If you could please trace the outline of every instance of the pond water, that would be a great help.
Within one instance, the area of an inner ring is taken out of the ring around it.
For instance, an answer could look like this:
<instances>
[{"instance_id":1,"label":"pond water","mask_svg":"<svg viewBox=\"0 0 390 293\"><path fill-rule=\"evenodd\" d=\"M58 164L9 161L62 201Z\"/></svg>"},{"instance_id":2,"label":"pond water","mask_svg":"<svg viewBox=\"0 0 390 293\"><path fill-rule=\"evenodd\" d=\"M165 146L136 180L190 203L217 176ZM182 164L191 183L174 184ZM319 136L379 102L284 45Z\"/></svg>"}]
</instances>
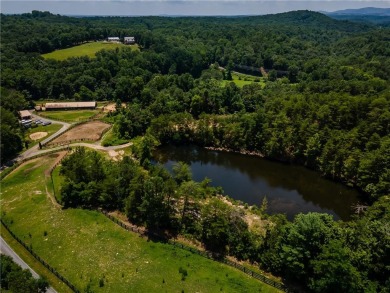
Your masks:
<instances>
[{"instance_id":1,"label":"pond water","mask_svg":"<svg viewBox=\"0 0 390 293\"><path fill-rule=\"evenodd\" d=\"M347 187L343 185L321 177L320 174L303 167L271 161L257 157L226 152L213 151L193 146L175 146L169 145L158 148L154 154L155 159L171 171L174 164L178 161L182 161L190 165L194 181L201 181L206 177L210 178L213 186L221 186L225 194L235 199L251 205L255 204L260 206L264 197L268 199L268 207L267 212L271 214L278 213L285 213L290 220L299 212L321 212L332 214L335 219L348 220L354 211L350 207L359 201L360 195L358 191Z\"/></svg>"}]
</instances>

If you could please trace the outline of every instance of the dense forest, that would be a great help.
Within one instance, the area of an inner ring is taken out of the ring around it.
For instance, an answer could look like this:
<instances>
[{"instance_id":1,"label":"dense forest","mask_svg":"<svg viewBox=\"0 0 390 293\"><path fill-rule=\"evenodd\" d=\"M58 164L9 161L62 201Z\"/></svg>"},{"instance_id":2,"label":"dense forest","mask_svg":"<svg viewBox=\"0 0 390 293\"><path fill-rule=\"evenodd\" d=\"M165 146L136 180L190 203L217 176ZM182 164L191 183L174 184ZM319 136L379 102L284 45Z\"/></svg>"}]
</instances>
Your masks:
<instances>
[{"instance_id":1,"label":"dense forest","mask_svg":"<svg viewBox=\"0 0 390 293\"><path fill-rule=\"evenodd\" d=\"M207 249L259 263L264 268L283 277L287 282L315 292L385 292L389 287L390 240L388 231L390 176L390 30L373 24L334 20L319 13L303 11L256 17L133 17L104 17L74 18L35 11L21 15L1 15L1 137L1 163L14 157L23 147L22 131L17 120L17 111L39 99L110 100L128 103L127 107L120 107L107 118L114 123L114 132L120 138L144 137L133 150L139 161L133 162L129 157L118 163L106 161L97 154L80 149L64 161L62 172L67 179L62 191L63 203L66 207L121 209L132 222L155 229L167 229L172 233L188 234L202 242ZM160 167L150 165L152 148L165 143L185 144L190 143L239 151L253 151L271 159L300 164L318 171L323 175L357 188L364 192L372 205L364 215L348 223L336 222L327 214L298 215L292 223L281 216L273 216L264 236L251 232L234 209L214 199L218 192L205 181L200 183L193 182L186 165L178 165L173 176ZM42 58L41 54L91 41L102 40L110 36L135 36L140 51L127 48L98 52L96 58L80 57L59 61ZM245 67L258 69L262 66L268 74L252 84L239 87L231 80L232 71L239 71ZM211 198L207 205L197 204L200 199ZM100 172L91 172L91 166Z\"/></svg>"}]
</instances>

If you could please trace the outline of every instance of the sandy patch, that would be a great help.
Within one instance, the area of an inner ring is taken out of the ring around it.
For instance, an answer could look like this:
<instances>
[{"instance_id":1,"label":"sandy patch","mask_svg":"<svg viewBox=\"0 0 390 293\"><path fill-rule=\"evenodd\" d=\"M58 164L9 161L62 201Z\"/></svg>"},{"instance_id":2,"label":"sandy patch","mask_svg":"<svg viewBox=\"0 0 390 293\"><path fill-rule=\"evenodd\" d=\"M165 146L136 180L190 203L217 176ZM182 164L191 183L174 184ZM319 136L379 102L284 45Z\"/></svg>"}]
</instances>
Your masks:
<instances>
[{"instance_id":1,"label":"sandy patch","mask_svg":"<svg viewBox=\"0 0 390 293\"><path fill-rule=\"evenodd\" d=\"M30 139L34 141L37 140L38 140L47 136L49 134L46 132L37 132L33 133L29 135Z\"/></svg>"},{"instance_id":2,"label":"sandy patch","mask_svg":"<svg viewBox=\"0 0 390 293\"><path fill-rule=\"evenodd\" d=\"M114 112L116 109L116 104L112 103L114 104L109 104L105 106L104 107L104 112ZM126 104L124 103L121 104L123 108L126 108Z\"/></svg>"}]
</instances>

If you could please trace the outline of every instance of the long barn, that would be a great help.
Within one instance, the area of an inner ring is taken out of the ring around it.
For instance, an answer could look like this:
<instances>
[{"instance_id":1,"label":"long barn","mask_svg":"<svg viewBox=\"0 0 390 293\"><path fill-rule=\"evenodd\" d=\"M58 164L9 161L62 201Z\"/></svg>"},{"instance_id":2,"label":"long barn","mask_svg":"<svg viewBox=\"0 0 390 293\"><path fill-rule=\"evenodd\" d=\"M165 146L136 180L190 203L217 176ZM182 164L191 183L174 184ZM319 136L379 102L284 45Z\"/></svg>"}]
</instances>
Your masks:
<instances>
[{"instance_id":1,"label":"long barn","mask_svg":"<svg viewBox=\"0 0 390 293\"><path fill-rule=\"evenodd\" d=\"M45 106L46 111L55 110L68 110L87 109L95 109L96 107L96 102L94 101L90 101L92 102L66 102L50 103L46 103Z\"/></svg>"}]
</instances>

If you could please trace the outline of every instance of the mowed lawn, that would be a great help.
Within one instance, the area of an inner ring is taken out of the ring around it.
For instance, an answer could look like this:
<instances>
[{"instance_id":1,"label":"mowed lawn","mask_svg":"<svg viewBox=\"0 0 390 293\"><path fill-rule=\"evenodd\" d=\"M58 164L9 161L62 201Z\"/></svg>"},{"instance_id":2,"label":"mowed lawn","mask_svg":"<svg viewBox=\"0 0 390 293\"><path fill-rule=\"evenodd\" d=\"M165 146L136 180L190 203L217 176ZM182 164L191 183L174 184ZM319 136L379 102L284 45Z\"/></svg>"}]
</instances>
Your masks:
<instances>
[{"instance_id":1,"label":"mowed lawn","mask_svg":"<svg viewBox=\"0 0 390 293\"><path fill-rule=\"evenodd\" d=\"M70 122L76 122L88 119L98 113L100 111L97 109L95 110L80 110L58 111L49 111L39 112L38 114L43 117L50 119L63 121Z\"/></svg>"},{"instance_id":2,"label":"mowed lawn","mask_svg":"<svg viewBox=\"0 0 390 293\"><path fill-rule=\"evenodd\" d=\"M131 46L120 43L96 42L91 42L80 45L64 49L54 51L46 54L41 55L46 59L54 59L60 61L64 60L68 58L75 57L87 56L94 59L96 53L104 49L107 50L112 50L118 48L126 47L130 47L135 50L139 50L137 45L131 45Z\"/></svg>"},{"instance_id":3,"label":"mowed lawn","mask_svg":"<svg viewBox=\"0 0 390 293\"><path fill-rule=\"evenodd\" d=\"M11 230L28 244L32 246L33 250L55 268L82 292L89 286L94 292L278 292L277 290L245 275L240 271L167 244L148 241L134 233L128 232L115 224L98 212L79 209L62 209L55 207L46 194L44 171L55 161L57 155L53 154L25 163L3 180L1 197L2 217L10 226ZM187 270L188 274L184 281L179 271L180 267Z\"/></svg>"}]
</instances>

